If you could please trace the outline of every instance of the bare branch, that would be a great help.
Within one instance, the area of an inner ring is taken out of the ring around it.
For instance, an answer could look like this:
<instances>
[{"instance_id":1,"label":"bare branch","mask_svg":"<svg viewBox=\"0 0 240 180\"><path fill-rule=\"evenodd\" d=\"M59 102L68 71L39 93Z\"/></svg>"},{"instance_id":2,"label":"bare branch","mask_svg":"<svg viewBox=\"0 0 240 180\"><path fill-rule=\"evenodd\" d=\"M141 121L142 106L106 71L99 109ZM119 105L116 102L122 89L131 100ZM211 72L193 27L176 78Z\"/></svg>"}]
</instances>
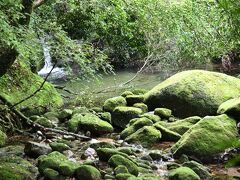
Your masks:
<instances>
[{"instance_id":1,"label":"bare branch","mask_svg":"<svg viewBox=\"0 0 240 180\"><path fill-rule=\"evenodd\" d=\"M33 3L33 9L36 9L37 8L46 2L46 0L35 0Z\"/></svg>"}]
</instances>

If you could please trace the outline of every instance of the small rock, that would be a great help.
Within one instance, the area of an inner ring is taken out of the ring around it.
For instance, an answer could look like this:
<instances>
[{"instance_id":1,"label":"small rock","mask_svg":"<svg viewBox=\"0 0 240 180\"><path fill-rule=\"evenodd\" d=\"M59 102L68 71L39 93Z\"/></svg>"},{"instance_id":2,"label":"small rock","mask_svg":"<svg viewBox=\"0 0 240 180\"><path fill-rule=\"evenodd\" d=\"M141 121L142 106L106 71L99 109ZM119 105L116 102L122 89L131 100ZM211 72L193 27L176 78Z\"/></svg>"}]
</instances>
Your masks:
<instances>
[{"instance_id":1,"label":"small rock","mask_svg":"<svg viewBox=\"0 0 240 180\"><path fill-rule=\"evenodd\" d=\"M72 149L67 145L63 143L53 142L54 143L50 143L50 147L51 147L53 151L63 152L64 151Z\"/></svg>"},{"instance_id":2,"label":"small rock","mask_svg":"<svg viewBox=\"0 0 240 180\"><path fill-rule=\"evenodd\" d=\"M36 158L40 156L41 155L46 155L52 152L52 148L48 145L46 144L40 143L29 141L25 144L25 148L24 150L25 154L31 157Z\"/></svg>"},{"instance_id":3,"label":"small rock","mask_svg":"<svg viewBox=\"0 0 240 180\"><path fill-rule=\"evenodd\" d=\"M162 118L166 118L167 119L171 117L172 113L173 112L169 109L165 108L157 108L154 110L154 114L160 116Z\"/></svg>"}]
</instances>

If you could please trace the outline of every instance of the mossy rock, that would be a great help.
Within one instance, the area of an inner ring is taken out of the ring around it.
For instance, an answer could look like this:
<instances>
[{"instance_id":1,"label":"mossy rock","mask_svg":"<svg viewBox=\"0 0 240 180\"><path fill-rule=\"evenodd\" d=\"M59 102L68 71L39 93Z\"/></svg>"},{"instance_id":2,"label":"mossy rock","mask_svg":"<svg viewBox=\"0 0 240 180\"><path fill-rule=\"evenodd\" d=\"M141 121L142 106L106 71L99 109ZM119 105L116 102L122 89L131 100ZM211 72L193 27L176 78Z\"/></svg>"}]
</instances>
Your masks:
<instances>
[{"instance_id":1,"label":"mossy rock","mask_svg":"<svg viewBox=\"0 0 240 180\"><path fill-rule=\"evenodd\" d=\"M132 105L134 106L132 107L140 108L141 109L143 113L147 113L148 112L148 108L146 104L142 103L136 103Z\"/></svg>"},{"instance_id":2,"label":"mossy rock","mask_svg":"<svg viewBox=\"0 0 240 180\"><path fill-rule=\"evenodd\" d=\"M58 122L58 113L54 112L46 112L43 116L48 119L52 122L52 121L57 122Z\"/></svg>"},{"instance_id":3,"label":"mossy rock","mask_svg":"<svg viewBox=\"0 0 240 180\"><path fill-rule=\"evenodd\" d=\"M195 161L187 161L189 162L185 162L183 165L184 167L188 167L194 171L201 179L208 180L212 178L210 171L210 169Z\"/></svg>"},{"instance_id":4,"label":"mossy rock","mask_svg":"<svg viewBox=\"0 0 240 180\"><path fill-rule=\"evenodd\" d=\"M99 148L106 148L115 149L116 148L114 144L110 142L106 142L102 141L103 142L98 142L90 144L90 146L89 147L94 149L97 150Z\"/></svg>"},{"instance_id":5,"label":"mossy rock","mask_svg":"<svg viewBox=\"0 0 240 180\"><path fill-rule=\"evenodd\" d=\"M130 106L131 106L136 103L143 103L144 99L144 96L142 95L130 95L126 96L127 105Z\"/></svg>"},{"instance_id":6,"label":"mossy rock","mask_svg":"<svg viewBox=\"0 0 240 180\"><path fill-rule=\"evenodd\" d=\"M65 122L66 120L71 118L73 113L73 110L69 109L62 109L64 110L60 110L59 114L58 112L58 117L61 122Z\"/></svg>"},{"instance_id":7,"label":"mossy rock","mask_svg":"<svg viewBox=\"0 0 240 180\"><path fill-rule=\"evenodd\" d=\"M144 146L150 146L157 142L159 142L161 138L161 132L154 127L152 126L145 126L139 129L134 133L127 137L125 140L126 141L130 143L139 143L143 145Z\"/></svg>"},{"instance_id":8,"label":"mossy rock","mask_svg":"<svg viewBox=\"0 0 240 180\"><path fill-rule=\"evenodd\" d=\"M5 75L0 78L0 87L1 91L0 94L13 104L14 104L34 93L40 87L44 80L39 76L33 73L23 64L16 62L9 70ZM63 101L60 95L53 86L49 82L45 82L40 92L36 94L31 98L18 105L18 109L25 109L24 113L27 115L32 115L36 113L40 114L46 111L44 109L54 109L58 108L63 105Z\"/></svg>"},{"instance_id":9,"label":"mossy rock","mask_svg":"<svg viewBox=\"0 0 240 180\"><path fill-rule=\"evenodd\" d=\"M69 160L68 159L65 155L64 155L59 152L55 151L47 155L40 156L38 159L38 168L40 173L43 174L44 170L47 168L49 168L55 170L59 172L59 174L67 176L72 176L77 168L81 165L80 164Z\"/></svg>"},{"instance_id":10,"label":"mossy rock","mask_svg":"<svg viewBox=\"0 0 240 180\"><path fill-rule=\"evenodd\" d=\"M136 176L138 175L138 167L134 162L127 158L117 154L118 155L113 155L109 160L108 162L110 166L114 167L115 168L120 165L122 165L126 167L128 169L129 173L130 173Z\"/></svg>"},{"instance_id":11,"label":"mossy rock","mask_svg":"<svg viewBox=\"0 0 240 180\"><path fill-rule=\"evenodd\" d=\"M129 156L126 154L121 152L116 149L108 148L99 148L95 151L97 151L97 154L99 158L99 160L107 162L111 157L112 156L118 154L116 155L120 155L123 156L127 158Z\"/></svg>"},{"instance_id":12,"label":"mossy rock","mask_svg":"<svg viewBox=\"0 0 240 180\"><path fill-rule=\"evenodd\" d=\"M104 102L103 109L104 111L111 112L117 107L120 106L126 106L127 104L127 102L125 98L121 96L116 96L118 97L115 97L108 99Z\"/></svg>"},{"instance_id":13,"label":"mossy rock","mask_svg":"<svg viewBox=\"0 0 240 180\"><path fill-rule=\"evenodd\" d=\"M128 180L130 178L135 177L137 177L133 175L128 173L119 173L121 174L117 174L116 177L117 180Z\"/></svg>"},{"instance_id":14,"label":"mossy rock","mask_svg":"<svg viewBox=\"0 0 240 180\"><path fill-rule=\"evenodd\" d=\"M99 117L101 119L111 124L112 124L111 117L111 113L107 112L102 112L97 114Z\"/></svg>"},{"instance_id":15,"label":"mossy rock","mask_svg":"<svg viewBox=\"0 0 240 180\"><path fill-rule=\"evenodd\" d=\"M87 113L91 113L89 109L85 107L75 107L73 110L73 115L78 114L86 115L85 114Z\"/></svg>"},{"instance_id":16,"label":"mossy rock","mask_svg":"<svg viewBox=\"0 0 240 180\"><path fill-rule=\"evenodd\" d=\"M228 115L233 117L238 120L240 120L240 97L232 99L231 99L225 102L220 105L217 111L218 114L228 114Z\"/></svg>"},{"instance_id":17,"label":"mossy rock","mask_svg":"<svg viewBox=\"0 0 240 180\"><path fill-rule=\"evenodd\" d=\"M200 180L200 177L191 169L187 167L180 167L176 169L170 171L169 176L169 180Z\"/></svg>"},{"instance_id":18,"label":"mossy rock","mask_svg":"<svg viewBox=\"0 0 240 180\"><path fill-rule=\"evenodd\" d=\"M38 118L35 122L45 127L49 128L53 128L54 125L53 124L50 120L44 117L39 117L41 118Z\"/></svg>"},{"instance_id":19,"label":"mossy rock","mask_svg":"<svg viewBox=\"0 0 240 180\"><path fill-rule=\"evenodd\" d=\"M145 113L139 116L141 117L145 117L151 120L152 120L153 123L155 123L162 120L161 119L159 116L149 113Z\"/></svg>"},{"instance_id":20,"label":"mossy rock","mask_svg":"<svg viewBox=\"0 0 240 180\"><path fill-rule=\"evenodd\" d=\"M182 120L178 120L174 122L170 122L160 121L155 124L155 126L158 126L158 124L170 130L171 131L175 132L181 135L182 135L187 131L194 125L202 119L203 118L201 118L197 116L192 116L194 117L189 117Z\"/></svg>"},{"instance_id":21,"label":"mossy rock","mask_svg":"<svg viewBox=\"0 0 240 180\"><path fill-rule=\"evenodd\" d=\"M6 134L0 130L0 147L4 146L6 142L7 138Z\"/></svg>"},{"instance_id":22,"label":"mossy rock","mask_svg":"<svg viewBox=\"0 0 240 180\"><path fill-rule=\"evenodd\" d=\"M127 124L128 124L131 119L137 118L142 114L142 110L138 108L132 107L116 107L113 112L112 115L112 121L113 125L114 125L120 128L125 128Z\"/></svg>"},{"instance_id":23,"label":"mossy rock","mask_svg":"<svg viewBox=\"0 0 240 180\"><path fill-rule=\"evenodd\" d=\"M48 168L46 168L43 172L44 177L50 180L59 180L60 178L58 171Z\"/></svg>"},{"instance_id":24,"label":"mossy rock","mask_svg":"<svg viewBox=\"0 0 240 180\"><path fill-rule=\"evenodd\" d=\"M174 142L178 141L181 137L181 135L164 127L159 124L155 124L154 127L160 131L162 135L161 140L162 141L170 141Z\"/></svg>"},{"instance_id":25,"label":"mossy rock","mask_svg":"<svg viewBox=\"0 0 240 180\"><path fill-rule=\"evenodd\" d=\"M149 126L153 125L152 121L150 119L143 117L141 118L137 118L135 122L128 127L123 130L120 135L122 139L123 138L124 139L134 133L139 129L145 126Z\"/></svg>"},{"instance_id":26,"label":"mossy rock","mask_svg":"<svg viewBox=\"0 0 240 180\"><path fill-rule=\"evenodd\" d=\"M77 179L86 180L100 180L101 178L101 174L99 170L92 166L88 165L84 165L80 166L80 167L76 169L76 174L75 172Z\"/></svg>"},{"instance_id":27,"label":"mossy rock","mask_svg":"<svg viewBox=\"0 0 240 180\"><path fill-rule=\"evenodd\" d=\"M121 93L121 96L125 98L126 96L131 95L135 95L130 91L123 91L125 92Z\"/></svg>"},{"instance_id":28,"label":"mossy rock","mask_svg":"<svg viewBox=\"0 0 240 180\"><path fill-rule=\"evenodd\" d=\"M82 117L83 119L83 115L79 114L74 114L72 118L68 121L67 125L68 129L70 132L74 132L74 133L78 132L79 128L79 122Z\"/></svg>"},{"instance_id":29,"label":"mossy rock","mask_svg":"<svg viewBox=\"0 0 240 180\"><path fill-rule=\"evenodd\" d=\"M162 118L166 119L170 118L172 114L172 110L165 108L157 108L154 110L154 114L157 115Z\"/></svg>"},{"instance_id":30,"label":"mossy rock","mask_svg":"<svg viewBox=\"0 0 240 180\"><path fill-rule=\"evenodd\" d=\"M131 92L135 95L142 95L148 92L146 89L138 88L134 88L136 89L132 89Z\"/></svg>"},{"instance_id":31,"label":"mossy rock","mask_svg":"<svg viewBox=\"0 0 240 180\"><path fill-rule=\"evenodd\" d=\"M184 134L181 138L171 149L175 157L179 157L184 154L195 157L199 159L207 161L211 159L215 155L222 152L226 149L232 147L232 143L236 140L237 132L236 121L232 119L226 115L220 115L218 116L208 116L202 119Z\"/></svg>"},{"instance_id":32,"label":"mossy rock","mask_svg":"<svg viewBox=\"0 0 240 180\"><path fill-rule=\"evenodd\" d=\"M187 117L195 115L203 116L208 115L216 115L217 110L220 105L224 102L232 98L238 97L240 93L240 79L220 73L212 72L201 70L191 70L178 73L164 81L145 94L145 102L148 106L149 110L153 110L156 108L161 107L168 108L172 110L174 115L178 117Z\"/></svg>"},{"instance_id":33,"label":"mossy rock","mask_svg":"<svg viewBox=\"0 0 240 180\"><path fill-rule=\"evenodd\" d=\"M37 168L35 167L29 162L17 156L9 156L5 157L1 157L0 160L0 179L7 180L24 180L26 179L33 180L36 178L37 172Z\"/></svg>"},{"instance_id":34,"label":"mossy rock","mask_svg":"<svg viewBox=\"0 0 240 180\"><path fill-rule=\"evenodd\" d=\"M122 173L129 173L127 167L123 165L118 165L114 170L115 175Z\"/></svg>"},{"instance_id":35,"label":"mossy rock","mask_svg":"<svg viewBox=\"0 0 240 180\"><path fill-rule=\"evenodd\" d=\"M53 142L49 144L53 151L55 151L62 152L66 150L70 150L70 148L67 144L58 142Z\"/></svg>"}]
</instances>

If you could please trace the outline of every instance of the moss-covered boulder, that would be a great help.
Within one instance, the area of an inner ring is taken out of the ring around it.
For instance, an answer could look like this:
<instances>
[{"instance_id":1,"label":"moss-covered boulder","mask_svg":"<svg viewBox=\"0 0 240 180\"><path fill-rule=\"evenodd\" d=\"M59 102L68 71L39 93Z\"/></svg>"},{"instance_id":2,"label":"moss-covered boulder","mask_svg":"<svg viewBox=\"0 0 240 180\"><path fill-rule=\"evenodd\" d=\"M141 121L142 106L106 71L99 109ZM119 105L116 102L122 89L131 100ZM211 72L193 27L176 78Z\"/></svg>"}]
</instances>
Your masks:
<instances>
[{"instance_id":1,"label":"moss-covered boulder","mask_svg":"<svg viewBox=\"0 0 240 180\"><path fill-rule=\"evenodd\" d=\"M45 127L52 128L54 126L52 122L53 121L51 121L48 119L44 117L39 117L35 122Z\"/></svg>"},{"instance_id":2,"label":"moss-covered boulder","mask_svg":"<svg viewBox=\"0 0 240 180\"><path fill-rule=\"evenodd\" d=\"M10 155L12 156L8 156L0 157L0 179L5 180L23 180L27 179L32 180L36 179L37 172L37 168L35 167L29 162L17 156Z\"/></svg>"},{"instance_id":3,"label":"moss-covered boulder","mask_svg":"<svg viewBox=\"0 0 240 180\"><path fill-rule=\"evenodd\" d=\"M170 117L171 117L172 113L172 110L165 108L157 108L154 110L154 114L157 115L162 118L167 119Z\"/></svg>"},{"instance_id":4,"label":"moss-covered boulder","mask_svg":"<svg viewBox=\"0 0 240 180\"><path fill-rule=\"evenodd\" d=\"M181 135L182 135L187 131L195 124L201 120L203 118L201 118L197 116L193 116L193 117L186 118L182 120L178 120L174 122L170 122L160 121L155 124L156 128L158 125L158 124L170 130L171 131L175 132Z\"/></svg>"},{"instance_id":5,"label":"moss-covered boulder","mask_svg":"<svg viewBox=\"0 0 240 180\"><path fill-rule=\"evenodd\" d=\"M100 180L101 178L101 172L100 174L99 170L92 166L88 165L84 165L80 166L77 170L76 168L76 175L77 179L84 180Z\"/></svg>"},{"instance_id":6,"label":"moss-covered boulder","mask_svg":"<svg viewBox=\"0 0 240 180\"><path fill-rule=\"evenodd\" d=\"M179 140L181 137L181 135L164 127L159 124L158 125L157 123L153 126L160 131L162 136L161 139L161 141L171 141L175 142Z\"/></svg>"},{"instance_id":7,"label":"moss-covered boulder","mask_svg":"<svg viewBox=\"0 0 240 180\"><path fill-rule=\"evenodd\" d=\"M232 146L232 144L236 138L237 134L237 129L235 120L232 119L226 115L220 115L218 116L208 116L202 119L184 134L181 138L171 149L175 157L179 157L184 154L195 157L199 159L205 160L209 160L210 158L218 153L222 152L226 149Z\"/></svg>"},{"instance_id":8,"label":"moss-covered boulder","mask_svg":"<svg viewBox=\"0 0 240 180\"><path fill-rule=\"evenodd\" d=\"M238 97L240 92L240 79L229 76L225 74L200 70L189 70L177 74L169 78L161 83L145 94L145 102L148 106L149 110L154 110L155 108L162 107L171 109L173 112L173 114L179 117L187 117L195 115L203 116L208 115L215 115L220 104L232 98Z\"/></svg>"},{"instance_id":9,"label":"moss-covered boulder","mask_svg":"<svg viewBox=\"0 0 240 180\"><path fill-rule=\"evenodd\" d=\"M61 122L65 122L66 120L71 118L73 113L73 110L69 109L62 109L64 110L60 110L60 113L59 111L57 118L58 116L58 118Z\"/></svg>"},{"instance_id":10,"label":"moss-covered boulder","mask_svg":"<svg viewBox=\"0 0 240 180\"><path fill-rule=\"evenodd\" d=\"M123 91L125 92L121 93L121 96L125 98L126 96L131 95L135 95L130 91Z\"/></svg>"},{"instance_id":11,"label":"moss-covered boulder","mask_svg":"<svg viewBox=\"0 0 240 180\"><path fill-rule=\"evenodd\" d=\"M145 126L139 129L134 133L127 137L125 140L126 141L130 143L139 143L143 145L144 146L150 146L157 142L159 142L161 138L161 132L154 127L152 126Z\"/></svg>"},{"instance_id":12,"label":"moss-covered boulder","mask_svg":"<svg viewBox=\"0 0 240 180\"><path fill-rule=\"evenodd\" d=\"M130 173L136 176L138 175L138 167L134 162L127 158L120 155L113 155L109 160L108 162L110 166L113 166L111 167L115 168L120 165L122 165L126 167L128 169L129 173Z\"/></svg>"},{"instance_id":13,"label":"moss-covered boulder","mask_svg":"<svg viewBox=\"0 0 240 180\"><path fill-rule=\"evenodd\" d=\"M97 150L99 148L108 148L112 149L116 148L114 144L111 142L107 142L101 141L103 142L98 142L90 144L90 146L89 147L94 149Z\"/></svg>"},{"instance_id":14,"label":"moss-covered boulder","mask_svg":"<svg viewBox=\"0 0 240 180\"><path fill-rule=\"evenodd\" d=\"M75 132L81 129L82 130L90 131L91 133L95 134L108 133L113 132L113 128L112 125L107 122L102 120L97 116L93 114L89 113L88 113L84 115L84 116L80 114L75 114L71 119L68 124L68 129L73 132Z\"/></svg>"},{"instance_id":15,"label":"moss-covered boulder","mask_svg":"<svg viewBox=\"0 0 240 180\"><path fill-rule=\"evenodd\" d=\"M127 105L130 106L131 106L136 103L142 103L144 100L144 96L142 95L130 95L126 96Z\"/></svg>"},{"instance_id":16,"label":"moss-covered boulder","mask_svg":"<svg viewBox=\"0 0 240 180\"><path fill-rule=\"evenodd\" d=\"M97 154L99 158L99 160L107 162L105 161L107 161L112 157L110 156L117 155L115 154L120 155L126 157L128 157L128 155L124 153L117 150L118 149L106 148L99 148L95 151L97 151Z\"/></svg>"},{"instance_id":17,"label":"moss-covered boulder","mask_svg":"<svg viewBox=\"0 0 240 180\"><path fill-rule=\"evenodd\" d=\"M143 113L147 113L148 112L148 108L146 104L142 103L136 103L132 105L134 106L132 107L140 108L141 109Z\"/></svg>"},{"instance_id":18,"label":"moss-covered boulder","mask_svg":"<svg viewBox=\"0 0 240 180\"><path fill-rule=\"evenodd\" d=\"M127 179L132 178L137 177L129 173L119 173L121 174L117 174L116 177L117 180L129 180Z\"/></svg>"},{"instance_id":19,"label":"moss-covered boulder","mask_svg":"<svg viewBox=\"0 0 240 180\"><path fill-rule=\"evenodd\" d=\"M43 172L43 174L46 179L53 180L59 180L60 179L60 175L59 175L58 171L54 170L50 168L46 168Z\"/></svg>"},{"instance_id":20,"label":"moss-covered boulder","mask_svg":"<svg viewBox=\"0 0 240 180\"><path fill-rule=\"evenodd\" d=\"M187 167L180 167L176 169L170 171L169 176L169 180L200 180L200 177L191 169Z\"/></svg>"},{"instance_id":21,"label":"moss-covered boulder","mask_svg":"<svg viewBox=\"0 0 240 180\"><path fill-rule=\"evenodd\" d=\"M101 112L97 114L99 117L101 119L111 124L112 123L111 118L111 113L107 112Z\"/></svg>"},{"instance_id":22,"label":"moss-covered boulder","mask_svg":"<svg viewBox=\"0 0 240 180\"><path fill-rule=\"evenodd\" d=\"M38 169L41 174L43 174L45 169L48 168L58 171L60 175L71 176L73 175L75 171L80 165L81 164L68 160L68 158L64 155L59 152L55 151L47 155L40 156L38 159Z\"/></svg>"},{"instance_id":23,"label":"moss-covered boulder","mask_svg":"<svg viewBox=\"0 0 240 180\"><path fill-rule=\"evenodd\" d=\"M127 167L123 165L118 165L114 170L115 175L122 173L129 173Z\"/></svg>"},{"instance_id":24,"label":"moss-covered boulder","mask_svg":"<svg viewBox=\"0 0 240 180\"><path fill-rule=\"evenodd\" d=\"M116 96L118 97L115 97L108 99L104 102L103 109L104 111L111 112L117 107L120 106L126 106L127 104L127 102L125 98L121 96Z\"/></svg>"},{"instance_id":25,"label":"moss-covered boulder","mask_svg":"<svg viewBox=\"0 0 240 180\"><path fill-rule=\"evenodd\" d=\"M113 125L114 125L120 128L125 128L127 124L128 124L131 119L137 118L142 114L142 110L138 108L132 107L116 107L112 113L112 121Z\"/></svg>"},{"instance_id":26,"label":"moss-covered boulder","mask_svg":"<svg viewBox=\"0 0 240 180\"><path fill-rule=\"evenodd\" d=\"M13 104L16 103L32 94L40 87L44 80L39 76L31 72L26 65L16 62L11 68L4 76L0 78L0 87L1 91L0 94ZM49 82L45 82L40 92L36 94L31 98L18 105L18 108L24 109L26 111L22 111L27 115L41 113L45 111L45 109L54 109L59 107L63 105L63 101L60 95L53 86Z\"/></svg>"},{"instance_id":27,"label":"moss-covered boulder","mask_svg":"<svg viewBox=\"0 0 240 180\"><path fill-rule=\"evenodd\" d=\"M70 148L67 144L58 142L53 142L49 144L53 151L55 151L62 152L66 150L70 150Z\"/></svg>"},{"instance_id":28,"label":"moss-covered boulder","mask_svg":"<svg viewBox=\"0 0 240 180\"><path fill-rule=\"evenodd\" d=\"M152 120L153 123L155 123L161 120L162 119L158 116L150 113L145 113L139 116L141 117L145 117L151 120Z\"/></svg>"},{"instance_id":29,"label":"moss-covered boulder","mask_svg":"<svg viewBox=\"0 0 240 180\"><path fill-rule=\"evenodd\" d=\"M0 147L4 146L6 142L7 137L5 133L0 130Z\"/></svg>"},{"instance_id":30,"label":"moss-covered boulder","mask_svg":"<svg viewBox=\"0 0 240 180\"><path fill-rule=\"evenodd\" d=\"M123 130L120 135L122 139L123 138L124 139L134 133L139 129L145 126L149 126L153 125L152 121L150 119L143 117L141 118L137 118L135 122L128 127Z\"/></svg>"},{"instance_id":31,"label":"moss-covered boulder","mask_svg":"<svg viewBox=\"0 0 240 180\"><path fill-rule=\"evenodd\" d=\"M200 178L206 180L210 180L212 176L211 177L210 169L195 161L187 161L189 162L185 162L183 165L184 167L188 167L194 171Z\"/></svg>"},{"instance_id":32,"label":"moss-covered boulder","mask_svg":"<svg viewBox=\"0 0 240 180\"><path fill-rule=\"evenodd\" d=\"M234 117L235 119L240 120L240 97L232 99L231 99L225 102L220 105L217 111L218 114L227 114Z\"/></svg>"}]
</instances>

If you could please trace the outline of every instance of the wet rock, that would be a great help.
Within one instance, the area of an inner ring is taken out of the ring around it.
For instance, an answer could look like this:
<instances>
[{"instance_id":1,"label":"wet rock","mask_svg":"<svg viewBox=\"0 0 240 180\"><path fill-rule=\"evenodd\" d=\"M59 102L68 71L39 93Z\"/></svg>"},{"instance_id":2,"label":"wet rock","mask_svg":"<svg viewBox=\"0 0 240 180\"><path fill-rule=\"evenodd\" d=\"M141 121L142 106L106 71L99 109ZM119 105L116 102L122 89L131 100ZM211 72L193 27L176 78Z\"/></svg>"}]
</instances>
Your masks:
<instances>
[{"instance_id":1,"label":"wet rock","mask_svg":"<svg viewBox=\"0 0 240 180\"><path fill-rule=\"evenodd\" d=\"M50 168L46 168L43 172L44 177L50 180L59 180L60 179L60 175L59 175L58 171L56 171Z\"/></svg>"},{"instance_id":2,"label":"wet rock","mask_svg":"<svg viewBox=\"0 0 240 180\"><path fill-rule=\"evenodd\" d=\"M202 119L184 134L181 138L171 149L174 155L174 157L178 157L184 154L195 157L199 159L206 160L210 160L210 157L222 152L226 149L232 146L232 142L236 139L237 134L236 121L232 119L226 115L221 115L217 116L208 116Z\"/></svg>"},{"instance_id":3,"label":"wet rock","mask_svg":"<svg viewBox=\"0 0 240 180\"><path fill-rule=\"evenodd\" d=\"M122 173L129 173L127 167L123 165L121 165L117 166L114 170L114 172L116 175Z\"/></svg>"},{"instance_id":4,"label":"wet rock","mask_svg":"<svg viewBox=\"0 0 240 180\"><path fill-rule=\"evenodd\" d=\"M6 142L7 138L6 134L4 132L0 130L0 147L4 146Z\"/></svg>"},{"instance_id":5,"label":"wet rock","mask_svg":"<svg viewBox=\"0 0 240 180\"><path fill-rule=\"evenodd\" d=\"M129 173L130 173L137 176L138 174L138 167L134 162L127 158L120 155L113 155L109 160L108 162L110 166L114 167L115 168L120 165L122 165L126 167L128 169Z\"/></svg>"},{"instance_id":6,"label":"wet rock","mask_svg":"<svg viewBox=\"0 0 240 180\"><path fill-rule=\"evenodd\" d=\"M134 123L132 123L132 119L130 125L131 123L131 125L123 130L120 135L122 139L123 138L124 139L129 136L135 132L139 129L145 126L149 126L153 125L152 121L150 119L143 117L141 118L137 118L133 119L134 121Z\"/></svg>"},{"instance_id":7,"label":"wet rock","mask_svg":"<svg viewBox=\"0 0 240 180\"><path fill-rule=\"evenodd\" d=\"M52 148L48 145L43 143L39 143L31 141L28 141L25 145L24 151L26 155L30 156L31 157L36 158L40 156L41 155L46 155L52 152Z\"/></svg>"},{"instance_id":8,"label":"wet rock","mask_svg":"<svg viewBox=\"0 0 240 180\"><path fill-rule=\"evenodd\" d=\"M119 151L115 149L105 148L99 148L95 151L97 151L97 155L99 156L99 160L107 162L105 161L108 161L111 157L112 156L117 154L125 157L128 157L128 155L124 153L120 152Z\"/></svg>"},{"instance_id":9,"label":"wet rock","mask_svg":"<svg viewBox=\"0 0 240 180\"><path fill-rule=\"evenodd\" d=\"M141 117L145 117L151 120L152 120L153 123L155 123L161 120L162 119L158 116L150 113L145 113L139 116Z\"/></svg>"},{"instance_id":10,"label":"wet rock","mask_svg":"<svg viewBox=\"0 0 240 180\"><path fill-rule=\"evenodd\" d=\"M114 125L120 128L125 128L127 124L128 124L131 119L137 118L142 114L142 110L138 108L132 107L116 107L113 112L112 115L112 121L113 125Z\"/></svg>"},{"instance_id":11,"label":"wet rock","mask_svg":"<svg viewBox=\"0 0 240 180\"><path fill-rule=\"evenodd\" d=\"M116 96L118 97L115 97L108 99L104 102L103 109L105 111L109 112L113 112L114 109L119 106L126 106L127 104L127 102L125 98L121 96Z\"/></svg>"},{"instance_id":12,"label":"wet rock","mask_svg":"<svg viewBox=\"0 0 240 180\"><path fill-rule=\"evenodd\" d=\"M0 179L7 180L21 180L25 179L34 180L36 179L37 169L36 167L35 167L29 162L17 156L11 155L12 156L8 156L0 157Z\"/></svg>"},{"instance_id":13,"label":"wet rock","mask_svg":"<svg viewBox=\"0 0 240 180\"><path fill-rule=\"evenodd\" d=\"M188 167L192 169L201 179L207 180L211 179L211 177L210 170L206 167L199 163L195 161L188 161L190 162L186 162L182 165L185 167Z\"/></svg>"},{"instance_id":14,"label":"wet rock","mask_svg":"<svg viewBox=\"0 0 240 180\"><path fill-rule=\"evenodd\" d=\"M170 159L166 156L166 154L165 156L161 150L152 150L149 152L149 156L154 160L161 160L166 161Z\"/></svg>"},{"instance_id":15,"label":"wet rock","mask_svg":"<svg viewBox=\"0 0 240 180\"><path fill-rule=\"evenodd\" d=\"M127 96L126 97L127 105L129 106L133 106L131 105L138 103L143 103L144 99L144 96L142 95L129 95Z\"/></svg>"},{"instance_id":16,"label":"wet rock","mask_svg":"<svg viewBox=\"0 0 240 180\"><path fill-rule=\"evenodd\" d=\"M85 180L99 180L101 179L101 175L99 171L99 170L92 166L86 165L82 165L84 166L80 166L77 170L76 168L76 176L78 179Z\"/></svg>"},{"instance_id":17,"label":"wet rock","mask_svg":"<svg viewBox=\"0 0 240 180\"><path fill-rule=\"evenodd\" d=\"M102 113L98 113L99 118L111 124L112 123L111 120L111 114L108 112L100 112Z\"/></svg>"},{"instance_id":18,"label":"wet rock","mask_svg":"<svg viewBox=\"0 0 240 180\"><path fill-rule=\"evenodd\" d=\"M161 140L162 141L171 141L175 142L179 140L181 137L181 135L164 127L159 124L155 124L154 127L160 131L162 135Z\"/></svg>"},{"instance_id":19,"label":"wet rock","mask_svg":"<svg viewBox=\"0 0 240 180\"><path fill-rule=\"evenodd\" d=\"M64 151L72 149L67 145L68 144L58 142L53 142L49 144L53 151L63 152Z\"/></svg>"},{"instance_id":20,"label":"wet rock","mask_svg":"<svg viewBox=\"0 0 240 180\"><path fill-rule=\"evenodd\" d=\"M157 108L154 110L154 114L159 116L159 117L167 119L171 117L172 113L172 110L165 108Z\"/></svg>"},{"instance_id":21,"label":"wet rock","mask_svg":"<svg viewBox=\"0 0 240 180\"><path fill-rule=\"evenodd\" d=\"M120 95L125 98L126 96L131 95L135 95L130 91L125 91Z\"/></svg>"},{"instance_id":22,"label":"wet rock","mask_svg":"<svg viewBox=\"0 0 240 180\"><path fill-rule=\"evenodd\" d=\"M169 176L169 180L200 180L200 177L191 169L187 167L180 167L176 169L170 171Z\"/></svg>"},{"instance_id":23,"label":"wet rock","mask_svg":"<svg viewBox=\"0 0 240 180\"><path fill-rule=\"evenodd\" d=\"M171 131L175 132L181 135L182 135L187 131L195 124L201 120L203 118L201 118L197 116L192 116L194 117L189 117L182 120L180 120L173 122L167 122L161 121L155 124L155 126L158 126L158 124L170 130Z\"/></svg>"},{"instance_id":24,"label":"wet rock","mask_svg":"<svg viewBox=\"0 0 240 180\"><path fill-rule=\"evenodd\" d=\"M145 94L145 102L148 106L150 111L158 107L164 107L173 110L173 114L179 117L187 117L195 115L203 116L210 115L216 115L217 110L220 105L224 102L232 98L238 97L240 92L240 79L220 73L212 72L201 70L191 70L178 73L164 81Z\"/></svg>"},{"instance_id":25,"label":"wet rock","mask_svg":"<svg viewBox=\"0 0 240 180\"><path fill-rule=\"evenodd\" d=\"M232 99L231 99L225 102L220 105L217 111L218 114L228 114L228 115L233 117L238 120L240 120L240 97Z\"/></svg>"},{"instance_id":26,"label":"wet rock","mask_svg":"<svg viewBox=\"0 0 240 180\"><path fill-rule=\"evenodd\" d=\"M89 149L86 149L83 155L84 155L84 157L88 158L88 157L92 159L94 159L94 158L97 154L95 150L96 149L91 148L87 148Z\"/></svg>"},{"instance_id":27,"label":"wet rock","mask_svg":"<svg viewBox=\"0 0 240 180\"><path fill-rule=\"evenodd\" d=\"M140 108L144 114L145 113L148 112L148 108L146 104L142 103L137 103L133 104L133 107Z\"/></svg>"},{"instance_id":28,"label":"wet rock","mask_svg":"<svg viewBox=\"0 0 240 180\"><path fill-rule=\"evenodd\" d=\"M130 143L139 143L143 145L144 146L150 146L157 142L159 142L161 138L161 132L156 129L155 127L151 126L145 126L139 129L134 133L127 137L125 140L126 141Z\"/></svg>"}]
</instances>

